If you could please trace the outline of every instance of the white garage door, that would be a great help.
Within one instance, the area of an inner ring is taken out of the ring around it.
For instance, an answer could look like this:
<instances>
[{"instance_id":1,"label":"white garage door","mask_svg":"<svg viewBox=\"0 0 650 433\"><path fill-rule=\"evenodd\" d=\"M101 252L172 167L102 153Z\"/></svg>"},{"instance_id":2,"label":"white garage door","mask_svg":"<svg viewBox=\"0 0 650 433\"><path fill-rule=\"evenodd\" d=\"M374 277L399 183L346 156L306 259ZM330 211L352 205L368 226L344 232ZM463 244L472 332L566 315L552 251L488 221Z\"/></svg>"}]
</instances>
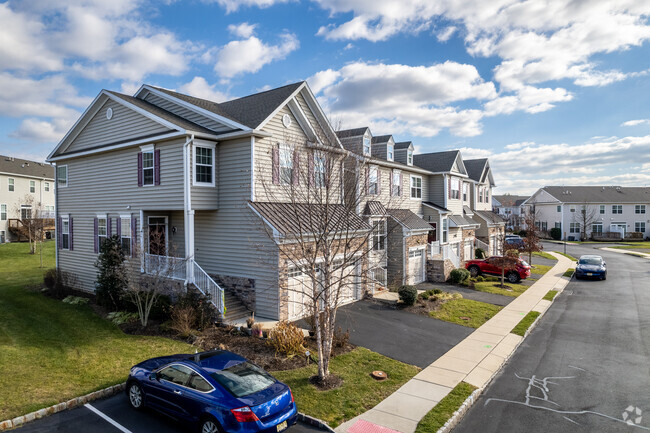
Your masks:
<instances>
[{"instance_id":1,"label":"white garage door","mask_svg":"<svg viewBox=\"0 0 650 433\"><path fill-rule=\"evenodd\" d=\"M420 283L424 281L424 249L419 249L417 250L410 250L408 254L409 258L408 263L408 274L407 283L411 285Z\"/></svg>"}]
</instances>

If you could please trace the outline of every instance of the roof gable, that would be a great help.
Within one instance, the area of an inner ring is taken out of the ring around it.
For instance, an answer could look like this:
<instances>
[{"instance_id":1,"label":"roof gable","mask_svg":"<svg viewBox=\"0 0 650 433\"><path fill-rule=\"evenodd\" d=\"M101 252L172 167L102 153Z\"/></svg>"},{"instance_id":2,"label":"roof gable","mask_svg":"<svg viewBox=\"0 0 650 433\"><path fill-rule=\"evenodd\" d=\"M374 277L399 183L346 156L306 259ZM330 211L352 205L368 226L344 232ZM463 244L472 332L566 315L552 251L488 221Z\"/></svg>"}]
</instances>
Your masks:
<instances>
[{"instance_id":1,"label":"roof gable","mask_svg":"<svg viewBox=\"0 0 650 433\"><path fill-rule=\"evenodd\" d=\"M435 173L450 173L454 171L458 174L466 175L467 174L460 155L460 151L456 150L452 150L452 151L438 152L414 155L414 163L415 165Z\"/></svg>"}]
</instances>

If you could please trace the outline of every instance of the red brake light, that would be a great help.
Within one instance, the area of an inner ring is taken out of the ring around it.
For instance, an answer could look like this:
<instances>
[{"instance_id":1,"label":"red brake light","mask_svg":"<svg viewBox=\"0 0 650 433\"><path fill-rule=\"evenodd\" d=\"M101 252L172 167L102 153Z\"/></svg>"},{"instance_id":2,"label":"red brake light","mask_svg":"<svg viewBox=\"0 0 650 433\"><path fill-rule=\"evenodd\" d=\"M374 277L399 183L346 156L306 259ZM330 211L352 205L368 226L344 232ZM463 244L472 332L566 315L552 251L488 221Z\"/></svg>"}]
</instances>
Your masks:
<instances>
[{"instance_id":1,"label":"red brake light","mask_svg":"<svg viewBox=\"0 0 650 433\"><path fill-rule=\"evenodd\" d=\"M248 405L240 408L235 409L231 409L231 412L235 417L238 422L252 422L259 421L258 418Z\"/></svg>"},{"instance_id":2,"label":"red brake light","mask_svg":"<svg viewBox=\"0 0 650 433\"><path fill-rule=\"evenodd\" d=\"M293 403L295 402L293 394L291 390L289 389L291 397L291 402Z\"/></svg>"}]
</instances>

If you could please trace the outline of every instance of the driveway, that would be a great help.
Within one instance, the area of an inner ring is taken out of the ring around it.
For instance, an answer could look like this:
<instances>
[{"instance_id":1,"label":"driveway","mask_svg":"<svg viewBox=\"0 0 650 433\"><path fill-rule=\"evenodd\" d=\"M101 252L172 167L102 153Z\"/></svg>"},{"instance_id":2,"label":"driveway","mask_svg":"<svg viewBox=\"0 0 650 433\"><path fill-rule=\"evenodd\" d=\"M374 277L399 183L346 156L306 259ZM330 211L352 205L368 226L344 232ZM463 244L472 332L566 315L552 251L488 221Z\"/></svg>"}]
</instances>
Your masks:
<instances>
[{"instance_id":1,"label":"driveway","mask_svg":"<svg viewBox=\"0 0 650 433\"><path fill-rule=\"evenodd\" d=\"M92 402L88 405L65 411L26 424L22 427L11 431L23 433L60 432L123 433L193 433L197 430L185 425L152 410L136 411L131 408L124 393L120 393L111 397ZM288 429L285 433L323 433L320 429L300 423Z\"/></svg>"},{"instance_id":2,"label":"driveway","mask_svg":"<svg viewBox=\"0 0 650 433\"><path fill-rule=\"evenodd\" d=\"M650 293L647 282L650 275L650 264L646 259L593 249L601 245L586 244L581 246L567 245L567 252L575 257L585 254L600 254L607 260L609 278L605 281L572 280L519 348L455 429L454 433L487 432L626 432L650 430L650 393L650 378L648 367L650 363Z\"/></svg>"},{"instance_id":3,"label":"driveway","mask_svg":"<svg viewBox=\"0 0 650 433\"><path fill-rule=\"evenodd\" d=\"M339 308L337 318L337 325L344 330L350 329L350 342L394 359L423 368L426 367L473 332L475 329L430 318L425 316L401 311L377 301L364 300Z\"/></svg>"}]
</instances>

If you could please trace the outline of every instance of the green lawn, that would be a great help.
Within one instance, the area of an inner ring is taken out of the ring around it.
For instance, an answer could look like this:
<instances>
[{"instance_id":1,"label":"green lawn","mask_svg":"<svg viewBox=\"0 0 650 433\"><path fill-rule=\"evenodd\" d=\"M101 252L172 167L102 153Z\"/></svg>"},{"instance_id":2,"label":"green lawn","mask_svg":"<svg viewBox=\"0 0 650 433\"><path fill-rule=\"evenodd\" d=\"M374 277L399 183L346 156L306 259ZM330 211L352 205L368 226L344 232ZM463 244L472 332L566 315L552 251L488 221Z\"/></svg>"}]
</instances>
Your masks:
<instances>
[{"instance_id":1,"label":"green lawn","mask_svg":"<svg viewBox=\"0 0 650 433\"><path fill-rule=\"evenodd\" d=\"M622 243L622 246L616 246L610 248L623 249L650 249L650 242L646 241L642 242L632 242Z\"/></svg>"},{"instance_id":2,"label":"green lawn","mask_svg":"<svg viewBox=\"0 0 650 433\"><path fill-rule=\"evenodd\" d=\"M531 273L535 274L542 275L546 274L553 266L541 265L532 265L531 269Z\"/></svg>"},{"instance_id":3,"label":"green lawn","mask_svg":"<svg viewBox=\"0 0 650 433\"><path fill-rule=\"evenodd\" d=\"M395 391L420 371L417 367L388 358L364 348L359 347L350 352L336 357L331 360L330 371L343 378L343 385L335 390L321 391L309 383L309 378L317 373L317 366L313 365L294 370L273 372L274 376L290 386L294 395L299 411L323 420L334 427L370 409ZM378 381L369 376L373 370L381 370L387 373L388 378L383 381Z\"/></svg>"},{"instance_id":4,"label":"green lawn","mask_svg":"<svg viewBox=\"0 0 650 433\"><path fill-rule=\"evenodd\" d=\"M551 260L557 261L557 259L555 257L548 253L544 252L534 252L533 255L536 256L546 259Z\"/></svg>"},{"instance_id":5,"label":"green lawn","mask_svg":"<svg viewBox=\"0 0 650 433\"><path fill-rule=\"evenodd\" d=\"M522 284L516 284L508 283L506 278L505 284L512 290L505 289L498 287L496 287L495 284L500 284L500 279L496 281L474 282L474 290L490 293L498 294L506 296L514 297L518 297L520 295L530 287Z\"/></svg>"},{"instance_id":6,"label":"green lawn","mask_svg":"<svg viewBox=\"0 0 650 433\"><path fill-rule=\"evenodd\" d=\"M568 268L562 276L571 278L575 270L574 268Z\"/></svg>"},{"instance_id":7,"label":"green lawn","mask_svg":"<svg viewBox=\"0 0 650 433\"><path fill-rule=\"evenodd\" d=\"M577 261L577 259L569 254L560 252L558 251L553 251L556 253L564 256L570 259L570 260Z\"/></svg>"},{"instance_id":8,"label":"green lawn","mask_svg":"<svg viewBox=\"0 0 650 433\"><path fill-rule=\"evenodd\" d=\"M453 299L444 303L438 311L432 311L428 314L433 318L474 328L478 328L502 309L502 307L477 301L462 298L460 299Z\"/></svg>"},{"instance_id":9,"label":"green lawn","mask_svg":"<svg viewBox=\"0 0 650 433\"><path fill-rule=\"evenodd\" d=\"M96 315L89 306L73 306L44 296L36 290L26 290L25 287L36 287L41 283L44 270L54 266L54 242L46 242L45 247L45 268L41 269L38 255L28 255L28 243L0 244L0 354L0 420L17 416L100 389L125 381L132 365L144 359L165 354L194 351L191 346L172 340L163 338L125 335L118 327Z\"/></svg>"},{"instance_id":10,"label":"green lawn","mask_svg":"<svg viewBox=\"0 0 650 433\"><path fill-rule=\"evenodd\" d=\"M557 294L559 292L555 290L549 290L543 299L546 300L552 301Z\"/></svg>"},{"instance_id":11,"label":"green lawn","mask_svg":"<svg viewBox=\"0 0 650 433\"><path fill-rule=\"evenodd\" d=\"M528 329L532 324L540 315L540 313L536 311L531 311L513 328L514 329L510 332L523 337Z\"/></svg>"},{"instance_id":12,"label":"green lawn","mask_svg":"<svg viewBox=\"0 0 650 433\"><path fill-rule=\"evenodd\" d=\"M456 410L458 410L463 403L477 388L465 382L461 382L431 410L430 410L418 424L415 433L432 433L438 431L451 417Z\"/></svg>"}]
</instances>

